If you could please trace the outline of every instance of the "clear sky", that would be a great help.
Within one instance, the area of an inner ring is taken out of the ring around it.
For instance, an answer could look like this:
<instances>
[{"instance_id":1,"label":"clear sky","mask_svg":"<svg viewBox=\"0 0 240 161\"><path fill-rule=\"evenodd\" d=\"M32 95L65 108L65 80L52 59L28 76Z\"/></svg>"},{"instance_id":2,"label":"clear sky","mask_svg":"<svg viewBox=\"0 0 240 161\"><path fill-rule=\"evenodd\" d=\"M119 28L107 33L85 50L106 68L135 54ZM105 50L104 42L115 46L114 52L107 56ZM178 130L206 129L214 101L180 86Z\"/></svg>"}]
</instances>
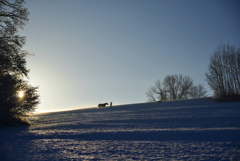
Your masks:
<instances>
[{"instance_id":1,"label":"clear sky","mask_svg":"<svg viewBox=\"0 0 240 161\"><path fill-rule=\"evenodd\" d=\"M41 98L41 103L36 111L44 111L67 110L95 106L99 103L110 102L117 104L139 103L147 101L146 91L158 79L162 80L167 74L179 74L188 75L193 78L195 84L201 83L211 92L205 78L210 56L219 44L226 43L240 47L240 1L228 0L115 0L27 0L26 6L30 12L30 21L20 33L28 38L24 49L35 55L28 58L28 63L30 83L38 86Z\"/></svg>"}]
</instances>

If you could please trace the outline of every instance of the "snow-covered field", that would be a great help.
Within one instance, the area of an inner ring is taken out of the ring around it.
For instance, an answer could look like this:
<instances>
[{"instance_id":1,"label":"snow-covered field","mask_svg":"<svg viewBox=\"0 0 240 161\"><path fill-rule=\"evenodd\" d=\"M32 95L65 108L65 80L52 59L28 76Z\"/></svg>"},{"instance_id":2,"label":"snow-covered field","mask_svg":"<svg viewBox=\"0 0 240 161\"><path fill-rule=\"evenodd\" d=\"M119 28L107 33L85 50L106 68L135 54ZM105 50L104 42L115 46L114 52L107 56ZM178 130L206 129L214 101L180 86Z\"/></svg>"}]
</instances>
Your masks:
<instances>
[{"instance_id":1,"label":"snow-covered field","mask_svg":"<svg viewBox=\"0 0 240 161\"><path fill-rule=\"evenodd\" d=\"M7 160L11 161L20 160L26 161L39 160L134 160L240 160L240 102L213 102L211 98L198 99L156 103L149 103L115 106L112 108L98 109L90 109L34 115L30 117L32 125L28 127L22 127L0 128L0 160L3 161Z\"/></svg>"}]
</instances>

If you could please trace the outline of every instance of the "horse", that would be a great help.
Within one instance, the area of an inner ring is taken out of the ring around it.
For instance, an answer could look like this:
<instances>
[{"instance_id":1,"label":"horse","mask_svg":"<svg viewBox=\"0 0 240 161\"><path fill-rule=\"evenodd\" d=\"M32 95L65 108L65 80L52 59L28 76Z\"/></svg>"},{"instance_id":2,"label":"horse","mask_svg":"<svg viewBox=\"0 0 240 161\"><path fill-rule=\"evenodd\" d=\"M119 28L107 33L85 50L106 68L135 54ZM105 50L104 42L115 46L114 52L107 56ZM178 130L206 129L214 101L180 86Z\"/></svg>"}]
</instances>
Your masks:
<instances>
[{"instance_id":1,"label":"horse","mask_svg":"<svg viewBox=\"0 0 240 161\"><path fill-rule=\"evenodd\" d=\"M108 106L108 103L104 103L102 104L98 104L97 109L100 109L101 107L104 108L107 104Z\"/></svg>"}]
</instances>

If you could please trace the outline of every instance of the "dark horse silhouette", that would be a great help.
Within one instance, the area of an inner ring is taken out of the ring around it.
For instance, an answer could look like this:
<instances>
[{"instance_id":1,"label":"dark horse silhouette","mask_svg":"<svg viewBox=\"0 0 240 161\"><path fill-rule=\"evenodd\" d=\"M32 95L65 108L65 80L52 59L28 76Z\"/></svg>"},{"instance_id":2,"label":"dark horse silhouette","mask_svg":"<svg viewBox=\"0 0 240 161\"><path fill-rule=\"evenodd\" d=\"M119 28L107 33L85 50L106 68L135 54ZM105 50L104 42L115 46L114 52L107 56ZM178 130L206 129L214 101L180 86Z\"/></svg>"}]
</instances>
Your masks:
<instances>
[{"instance_id":1,"label":"dark horse silhouette","mask_svg":"<svg viewBox=\"0 0 240 161\"><path fill-rule=\"evenodd\" d=\"M98 104L97 109L102 108L100 107L104 108L107 104L108 106L108 103L104 103L102 104Z\"/></svg>"}]
</instances>

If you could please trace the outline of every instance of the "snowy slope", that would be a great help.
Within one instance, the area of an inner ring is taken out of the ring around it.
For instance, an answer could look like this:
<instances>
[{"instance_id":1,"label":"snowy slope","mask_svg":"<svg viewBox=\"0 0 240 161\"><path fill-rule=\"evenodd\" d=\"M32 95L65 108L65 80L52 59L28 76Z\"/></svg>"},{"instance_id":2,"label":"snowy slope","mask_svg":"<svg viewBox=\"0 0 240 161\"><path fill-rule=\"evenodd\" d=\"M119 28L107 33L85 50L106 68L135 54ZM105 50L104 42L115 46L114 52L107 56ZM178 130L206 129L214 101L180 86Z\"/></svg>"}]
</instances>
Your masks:
<instances>
[{"instance_id":1,"label":"snowy slope","mask_svg":"<svg viewBox=\"0 0 240 161\"><path fill-rule=\"evenodd\" d=\"M210 98L199 99L175 101L158 103L147 103L116 106L99 110L95 109L89 109L34 115L30 118L32 125L29 127L20 127L4 128L0 129L0 160L86 160L186 160L240 160L240 102L227 102L223 103L215 102Z\"/></svg>"}]
</instances>

